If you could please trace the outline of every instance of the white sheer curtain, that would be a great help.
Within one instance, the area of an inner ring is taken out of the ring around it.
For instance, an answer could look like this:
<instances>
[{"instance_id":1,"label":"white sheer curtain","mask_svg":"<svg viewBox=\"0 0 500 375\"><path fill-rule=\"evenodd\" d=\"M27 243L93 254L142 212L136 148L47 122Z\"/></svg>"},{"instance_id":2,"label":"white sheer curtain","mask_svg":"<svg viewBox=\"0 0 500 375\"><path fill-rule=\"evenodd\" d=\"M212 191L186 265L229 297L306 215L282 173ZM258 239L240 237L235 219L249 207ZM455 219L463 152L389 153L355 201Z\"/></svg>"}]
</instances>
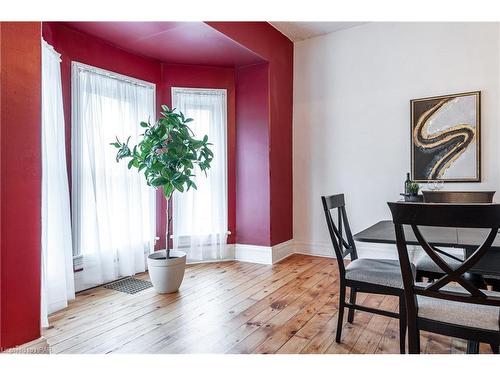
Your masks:
<instances>
[{"instance_id":1,"label":"white sheer curtain","mask_svg":"<svg viewBox=\"0 0 500 375\"><path fill-rule=\"evenodd\" d=\"M145 271L145 255L153 250L155 233L154 213L155 209L154 190L147 186L143 174L127 168L128 161L116 162L116 149L109 145L117 137L123 142L130 136L130 144L137 144L141 132L140 121L155 120L155 85L74 62L72 68L72 136L73 168L72 173L73 227L75 255L83 257L83 287L88 287Z\"/></svg>"},{"instance_id":2,"label":"white sheer curtain","mask_svg":"<svg viewBox=\"0 0 500 375\"><path fill-rule=\"evenodd\" d=\"M75 297L70 211L69 191L66 165L65 142L65 131L61 82L60 55L46 42L42 40L42 268L41 319L43 328L48 326L47 315L67 306L67 301Z\"/></svg>"},{"instance_id":3,"label":"white sheer curtain","mask_svg":"<svg viewBox=\"0 0 500 375\"><path fill-rule=\"evenodd\" d=\"M227 143L226 139L227 119L226 90L218 89L206 89L172 88L172 105L189 117L195 119L189 125L195 134L200 139L206 134L213 145L214 158L206 178L204 173L196 169L194 179L198 189L191 189L187 192L181 193L175 192L173 198L173 222L174 248L186 252L189 261L205 261L226 259L229 255L226 244L228 227L227 216L228 205L227 200Z\"/></svg>"}]
</instances>

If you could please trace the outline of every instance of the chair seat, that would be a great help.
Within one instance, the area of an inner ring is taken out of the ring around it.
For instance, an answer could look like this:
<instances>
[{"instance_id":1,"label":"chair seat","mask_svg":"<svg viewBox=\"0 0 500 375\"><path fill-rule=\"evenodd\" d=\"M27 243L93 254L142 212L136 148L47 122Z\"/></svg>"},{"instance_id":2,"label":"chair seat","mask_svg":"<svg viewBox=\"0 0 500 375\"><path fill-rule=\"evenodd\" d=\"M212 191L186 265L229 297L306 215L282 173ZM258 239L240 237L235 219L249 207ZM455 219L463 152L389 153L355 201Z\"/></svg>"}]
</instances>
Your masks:
<instances>
[{"instance_id":1,"label":"chair seat","mask_svg":"<svg viewBox=\"0 0 500 375\"><path fill-rule=\"evenodd\" d=\"M346 279L350 280L363 282L390 287L403 289L403 285L399 260L385 259L377 259L361 258L350 262L346 267Z\"/></svg>"},{"instance_id":2,"label":"chair seat","mask_svg":"<svg viewBox=\"0 0 500 375\"><path fill-rule=\"evenodd\" d=\"M444 274L444 271L430 258L428 254L424 252L420 254L415 262L416 267L417 271L430 272L435 273ZM440 255L447 264L453 269L457 268L463 263L451 258L442 255Z\"/></svg>"},{"instance_id":3,"label":"chair seat","mask_svg":"<svg viewBox=\"0 0 500 375\"><path fill-rule=\"evenodd\" d=\"M433 298L425 296L417 295L418 311L418 316L422 318L469 327L496 331L500 331L500 307L459 302ZM447 286L440 290L446 290L468 294L463 287ZM495 296L500 298L500 293L486 290L481 290L489 296ZM428 285L425 283L416 283L416 285L423 286Z\"/></svg>"}]
</instances>

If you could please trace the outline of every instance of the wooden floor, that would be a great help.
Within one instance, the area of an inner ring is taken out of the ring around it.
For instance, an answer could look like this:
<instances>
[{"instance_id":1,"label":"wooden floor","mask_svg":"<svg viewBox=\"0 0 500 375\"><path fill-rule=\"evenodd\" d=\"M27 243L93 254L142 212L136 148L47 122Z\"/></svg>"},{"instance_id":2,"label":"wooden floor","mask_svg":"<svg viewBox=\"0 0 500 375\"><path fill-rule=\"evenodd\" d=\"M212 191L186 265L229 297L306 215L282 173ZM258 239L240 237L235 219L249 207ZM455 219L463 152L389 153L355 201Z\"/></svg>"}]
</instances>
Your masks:
<instances>
[{"instance_id":1,"label":"wooden floor","mask_svg":"<svg viewBox=\"0 0 500 375\"><path fill-rule=\"evenodd\" d=\"M398 353L398 320L356 311L354 324L344 323L343 343L337 344L334 340L337 317L338 298L337 267L334 259L294 255L273 266L232 261L188 266L184 281L178 294L159 295L151 288L134 295L130 295L100 287L79 294L68 308L52 315L49 319L51 326L44 331L52 353ZM421 349L427 353L463 353L467 344L462 340L424 333L421 340ZM397 299L390 297L361 294L357 300L369 306L397 311ZM490 353L489 346L481 345L481 352ZM138 276L147 280L148 274Z\"/></svg>"}]
</instances>

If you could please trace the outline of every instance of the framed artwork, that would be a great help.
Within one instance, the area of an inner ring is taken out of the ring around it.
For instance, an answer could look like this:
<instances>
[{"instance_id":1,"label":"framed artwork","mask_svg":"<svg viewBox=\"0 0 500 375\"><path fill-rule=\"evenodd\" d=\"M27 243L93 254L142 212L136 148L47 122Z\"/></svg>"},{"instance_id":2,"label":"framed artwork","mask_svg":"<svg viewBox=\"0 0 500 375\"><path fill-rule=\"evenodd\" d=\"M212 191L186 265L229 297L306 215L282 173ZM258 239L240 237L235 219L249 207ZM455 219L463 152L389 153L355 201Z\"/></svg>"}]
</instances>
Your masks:
<instances>
[{"instance_id":1,"label":"framed artwork","mask_svg":"<svg viewBox=\"0 0 500 375\"><path fill-rule=\"evenodd\" d=\"M470 92L411 100L411 164L412 180L419 182L439 181L450 182L480 182L481 178L480 147L480 91Z\"/></svg>"}]
</instances>

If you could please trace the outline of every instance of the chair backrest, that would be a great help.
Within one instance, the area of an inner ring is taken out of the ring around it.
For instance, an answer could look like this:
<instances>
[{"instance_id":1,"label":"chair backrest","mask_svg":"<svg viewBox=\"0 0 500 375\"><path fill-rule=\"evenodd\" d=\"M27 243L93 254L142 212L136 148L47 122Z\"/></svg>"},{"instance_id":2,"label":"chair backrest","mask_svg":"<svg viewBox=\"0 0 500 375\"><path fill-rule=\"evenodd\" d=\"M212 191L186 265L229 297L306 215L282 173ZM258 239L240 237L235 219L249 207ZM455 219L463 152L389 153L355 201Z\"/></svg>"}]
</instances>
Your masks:
<instances>
[{"instance_id":1,"label":"chair backrest","mask_svg":"<svg viewBox=\"0 0 500 375\"><path fill-rule=\"evenodd\" d=\"M346 256L350 255L351 260L357 259L357 253L353 237L350 228L346 212L344 194L336 194L338 195L322 196L322 201L327 224L332 243L338 263L341 276L343 277L345 273L345 268L343 260ZM335 223L333 215L336 210L336 215L337 223Z\"/></svg>"},{"instance_id":2,"label":"chair backrest","mask_svg":"<svg viewBox=\"0 0 500 375\"><path fill-rule=\"evenodd\" d=\"M468 272L490 249L500 226L500 204L452 204L389 202L395 228L396 239L408 309L409 313L416 310L416 294L434 298L477 304L500 306L500 298L489 296L464 277L464 273ZM476 228L491 229L482 244L456 268L451 268L448 264L440 255L442 251L429 244L420 231L419 226L424 226L459 228ZM442 271L442 277L424 286L415 285L409 259L403 225L411 226L414 234L423 250ZM453 290L442 288L453 282L457 283L467 291Z\"/></svg>"}]
</instances>

